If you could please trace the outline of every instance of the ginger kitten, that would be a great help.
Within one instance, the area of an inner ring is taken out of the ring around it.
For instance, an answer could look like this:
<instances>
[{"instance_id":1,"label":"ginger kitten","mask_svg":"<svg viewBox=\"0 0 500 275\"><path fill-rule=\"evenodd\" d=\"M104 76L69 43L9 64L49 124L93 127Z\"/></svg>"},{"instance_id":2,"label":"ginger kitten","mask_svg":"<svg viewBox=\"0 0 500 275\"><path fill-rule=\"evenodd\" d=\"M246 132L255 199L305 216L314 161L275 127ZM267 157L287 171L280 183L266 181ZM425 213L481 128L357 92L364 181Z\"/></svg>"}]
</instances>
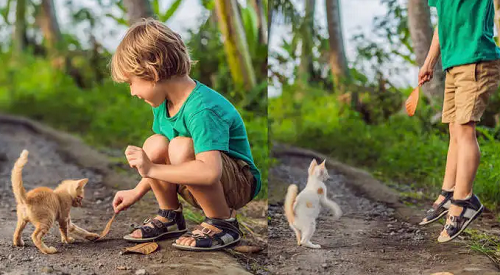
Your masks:
<instances>
[{"instance_id":1,"label":"ginger kitten","mask_svg":"<svg viewBox=\"0 0 500 275\"><path fill-rule=\"evenodd\" d=\"M320 245L311 243L310 240L316 228L316 220L320 213L321 206L327 207L333 211L336 219L339 219L342 215L342 211L338 204L328 199L326 186L324 183L329 177L328 173L325 167L325 161L319 165L314 158L308 170L308 180L305 188L297 197L298 187L294 184L290 185L287 192L284 205L285 214L290 226L295 231L298 246L302 245L311 248L321 248Z\"/></svg>"},{"instance_id":2,"label":"ginger kitten","mask_svg":"<svg viewBox=\"0 0 500 275\"><path fill-rule=\"evenodd\" d=\"M99 239L99 235L87 231L74 225L70 219L70 211L71 207L80 207L84 194L84 187L89 179L71 180L63 180L55 190L45 187L39 187L27 192L23 185L22 174L22 170L28 160L28 151L24 149L19 158L15 163L12 172L11 178L13 190L17 204L17 215L18 219L17 224L13 238L13 246L21 246L25 245L20 235L29 221L35 226L35 230L32 235L33 244L44 254L52 254L57 252L56 248L52 247L47 247L42 240L43 236L47 233L55 221L59 222L59 227L61 234L61 241L66 244L74 242L74 238L68 237L68 232L89 240Z\"/></svg>"}]
</instances>

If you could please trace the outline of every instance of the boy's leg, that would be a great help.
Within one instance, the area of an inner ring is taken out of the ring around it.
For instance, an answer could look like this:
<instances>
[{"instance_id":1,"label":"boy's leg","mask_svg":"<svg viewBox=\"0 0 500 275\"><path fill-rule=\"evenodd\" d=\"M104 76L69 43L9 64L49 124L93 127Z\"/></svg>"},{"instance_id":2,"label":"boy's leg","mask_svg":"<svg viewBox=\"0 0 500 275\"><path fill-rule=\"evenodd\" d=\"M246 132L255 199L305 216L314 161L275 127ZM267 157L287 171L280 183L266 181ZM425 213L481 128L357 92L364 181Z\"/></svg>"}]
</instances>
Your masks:
<instances>
[{"instance_id":1,"label":"boy's leg","mask_svg":"<svg viewBox=\"0 0 500 275\"><path fill-rule=\"evenodd\" d=\"M151 188L156 198L159 205L160 209L167 209L174 210L179 207L179 202L176 191L177 185L170 183L152 179L148 178L146 179L142 179L148 181ZM158 164L170 164L169 155L169 142L167 138L161 135L153 135L146 140L143 146L143 150L152 162Z\"/></svg>"},{"instance_id":2,"label":"boy's leg","mask_svg":"<svg viewBox=\"0 0 500 275\"><path fill-rule=\"evenodd\" d=\"M495 92L498 87L500 72L500 63L497 59L496 61L482 62L474 64L469 64L456 67L455 72L457 89L456 94L456 109L455 130L458 148L457 155L457 172L455 189L445 228L438 239L438 241L443 242L449 241L459 235L482 211L482 206L478 198L472 195L472 188L474 179L479 165L480 157L480 151L476 136L476 132L475 125L481 118L486 108L490 95Z\"/></svg>"},{"instance_id":3,"label":"boy's leg","mask_svg":"<svg viewBox=\"0 0 500 275\"><path fill-rule=\"evenodd\" d=\"M445 172L442 188L442 190L451 191L455 188L456 177L457 175L457 170L458 146L455 126L455 123L449 123L449 132L450 138L448 150L447 157ZM443 195L439 195L438 199L435 201L435 205L441 203L445 198Z\"/></svg>"},{"instance_id":4,"label":"boy's leg","mask_svg":"<svg viewBox=\"0 0 500 275\"><path fill-rule=\"evenodd\" d=\"M206 229L210 229L211 234L225 234L221 237L226 245L239 240L238 226L235 218L235 210L240 208L248 202L254 191L253 186L249 183L253 183L253 175L248 171L241 173L247 164L243 162L233 160L222 152L222 158L223 170L221 179L217 184L210 186L180 186L181 195L189 202L200 207L208 218L220 220L218 223L227 223L220 227L215 224L215 228L205 222L192 232L195 234L200 234ZM179 137L171 141L169 156L172 164L177 164L196 159L195 157L192 139ZM176 242L177 245L184 246L197 246L197 241L191 236L181 236ZM201 227L205 228L202 231Z\"/></svg>"},{"instance_id":5,"label":"boy's leg","mask_svg":"<svg viewBox=\"0 0 500 275\"><path fill-rule=\"evenodd\" d=\"M160 209L169 210L175 210L179 208L179 201L177 195L177 188L176 184L156 180L148 178L143 178L141 181L147 182L154 194ZM169 142L167 138L157 134L150 137L144 142L143 149L151 161L158 164L170 164L168 152L169 146ZM141 238L142 234L141 230L137 229L130 235L135 238ZM164 223L169 220L159 215L154 218ZM145 226L153 227L152 223L149 223Z\"/></svg>"},{"instance_id":6,"label":"boy's leg","mask_svg":"<svg viewBox=\"0 0 500 275\"><path fill-rule=\"evenodd\" d=\"M210 218L226 219L230 217L230 210L227 204L222 184L223 183L219 182L218 183L210 186L187 186L187 188L194 197L206 216ZM192 139L184 137L176 137L171 142L169 148L169 157L171 164L175 165L189 161L195 160L194 147Z\"/></svg>"},{"instance_id":7,"label":"boy's leg","mask_svg":"<svg viewBox=\"0 0 500 275\"><path fill-rule=\"evenodd\" d=\"M456 183L454 194L454 199L464 199L472 193L472 186L480 161L480 151L476 136L475 122L470 122L464 125L456 124L457 132L457 141L459 150L458 153L458 161ZM460 209L457 209L453 204L450 210L450 215L456 215L460 214Z\"/></svg>"}]
</instances>

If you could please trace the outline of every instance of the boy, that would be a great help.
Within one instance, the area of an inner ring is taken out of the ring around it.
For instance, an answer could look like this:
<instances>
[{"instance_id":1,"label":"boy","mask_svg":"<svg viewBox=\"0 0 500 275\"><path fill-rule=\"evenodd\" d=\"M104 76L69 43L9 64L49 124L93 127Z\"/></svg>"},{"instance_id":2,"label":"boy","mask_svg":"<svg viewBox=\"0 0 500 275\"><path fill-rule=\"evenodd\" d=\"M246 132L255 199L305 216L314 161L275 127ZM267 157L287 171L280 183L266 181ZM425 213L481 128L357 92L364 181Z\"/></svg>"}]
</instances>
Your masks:
<instances>
[{"instance_id":1,"label":"boy","mask_svg":"<svg viewBox=\"0 0 500 275\"><path fill-rule=\"evenodd\" d=\"M254 163L244 123L234 106L221 95L203 84L189 77L191 62L187 49L180 36L158 21L150 19L146 19L130 27L112 58L111 65L112 76L115 81L129 83L132 96L136 96L152 106L154 116L153 127L154 134L147 139L142 147L128 146L125 153L130 166L136 169L143 178L134 189L117 192L113 201L113 207L116 213L126 209L152 189L159 205L158 215L153 219L147 220L124 239L134 242L147 242L188 232L177 195L178 193L189 203L203 210L206 217L205 221L191 232L177 239L173 245L178 249L203 251L216 250L235 244L239 241L241 233L233 211L242 207L254 198L260 190L261 183L260 174Z\"/></svg>"},{"instance_id":2,"label":"boy","mask_svg":"<svg viewBox=\"0 0 500 275\"><path fill-rule=\"evenodd\" d=\"M449 123L450 139L445 174L441 194L420 224L424 225L435 221L448 213L446 224L438 239L439 242L447 242L455 238L476 218L480 215L484 207L479 200L472 192L473 181L479 164L480 152L476 137L475 125L480 119L486 108L489 96L498 88L500 65L500 51L493 38L494 16L495 12L492 0L475 0L471 1L447 0L429 0L429 5L437 8L439 23L435 31L432 43L426 60L419 74L419 83L423 84L431 79L433 75L432 69L441 53L443 68L446 72L445 91L442 118L443 123Z\"/></svg>"}]
</instances>

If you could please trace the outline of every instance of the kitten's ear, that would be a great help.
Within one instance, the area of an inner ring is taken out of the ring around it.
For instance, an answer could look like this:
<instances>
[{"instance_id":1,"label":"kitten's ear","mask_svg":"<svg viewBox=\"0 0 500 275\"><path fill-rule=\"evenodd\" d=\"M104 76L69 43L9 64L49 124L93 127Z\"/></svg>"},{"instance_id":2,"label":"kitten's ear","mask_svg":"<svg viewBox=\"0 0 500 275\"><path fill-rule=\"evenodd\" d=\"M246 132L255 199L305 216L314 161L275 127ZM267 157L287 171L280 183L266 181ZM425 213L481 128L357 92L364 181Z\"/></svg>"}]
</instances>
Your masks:
<instances>
[{"instance_id":1,"label":"kitten's ear","mask_svg":"<svg viewBox=\"0 0 500 275\"><path fill-rule=\"evenodd\" d=\"M313 159L311 162L311 163L308 170L309 175L312 175L314 171L314 169L317 165L317 163L316 159Z\"/></svg>"},{"instance_id":2,"label":"kitten's ear","mask_svg":"<svg viewBox=\"0 0 500 275\"><path fill-rule=\"evenodd\" d=\"M326 166L325 168L326 158L319 166L318 164L319 169L318 170L318 176L322 176L321 177L326 175L327 173Z\"/></svg>"},{"instance_id":3,"label":"kitten's ear","mask_svg":"<svg viewBox=\"0 0 500 275\"><path fill-rule=\"evenodd\" d=\"M88 178L84 178L86 179L82 179L77 181L77 185L79 188L83 188L88 182Z\"/></svg>"}]
</instances>

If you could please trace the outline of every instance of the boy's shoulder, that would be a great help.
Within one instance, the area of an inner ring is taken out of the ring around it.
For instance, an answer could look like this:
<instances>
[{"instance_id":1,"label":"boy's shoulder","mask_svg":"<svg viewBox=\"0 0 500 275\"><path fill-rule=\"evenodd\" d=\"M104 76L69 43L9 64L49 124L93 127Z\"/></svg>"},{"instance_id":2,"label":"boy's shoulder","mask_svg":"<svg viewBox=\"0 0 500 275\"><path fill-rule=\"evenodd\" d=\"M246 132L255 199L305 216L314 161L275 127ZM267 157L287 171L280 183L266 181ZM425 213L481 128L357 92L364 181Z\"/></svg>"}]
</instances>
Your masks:
<instances>
[{"instance_id":1,"label":"boy's shoulder","mask_svg":"<svg viewBox=\"0 0 500 275\"><path fill-rule=\"evenodd\" d=\"M188 115L193 115L204 110L210 110L215 112L219 114L222 113L234 112L236 109L232 103L226 98L221 94L204 84L197 81L197 86L190 96L186 105L184 112Z\"/></svg>"}]
</instances>

